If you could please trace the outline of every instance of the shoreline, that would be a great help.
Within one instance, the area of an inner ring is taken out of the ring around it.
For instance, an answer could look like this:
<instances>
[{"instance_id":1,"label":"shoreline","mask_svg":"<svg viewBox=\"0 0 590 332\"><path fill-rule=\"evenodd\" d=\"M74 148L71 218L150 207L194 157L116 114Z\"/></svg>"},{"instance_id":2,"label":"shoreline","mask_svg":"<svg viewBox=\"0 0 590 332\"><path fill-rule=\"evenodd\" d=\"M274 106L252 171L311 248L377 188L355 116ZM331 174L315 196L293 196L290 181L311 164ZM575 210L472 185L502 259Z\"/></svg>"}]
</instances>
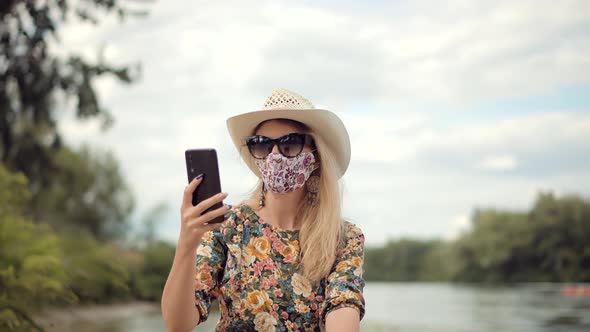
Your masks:
<instances>
[{"instance_id":1,"label":"shoreline","mask_svg":"<svg viewBox=\"0 0 590 332\"><path fill-rule=\"evenodd\" d=\"M121 302L106 304L93 304L77 305L65 307L56 307L46 308L39 311L32 315L33 320L47 331L58 331L68 326L82 322L93 324L102 324L108 321L117 320L144 313L160 313L161 309L159 303L155 302L141 301L131 301L129 302Z\"/></svg>"}]
</instances>

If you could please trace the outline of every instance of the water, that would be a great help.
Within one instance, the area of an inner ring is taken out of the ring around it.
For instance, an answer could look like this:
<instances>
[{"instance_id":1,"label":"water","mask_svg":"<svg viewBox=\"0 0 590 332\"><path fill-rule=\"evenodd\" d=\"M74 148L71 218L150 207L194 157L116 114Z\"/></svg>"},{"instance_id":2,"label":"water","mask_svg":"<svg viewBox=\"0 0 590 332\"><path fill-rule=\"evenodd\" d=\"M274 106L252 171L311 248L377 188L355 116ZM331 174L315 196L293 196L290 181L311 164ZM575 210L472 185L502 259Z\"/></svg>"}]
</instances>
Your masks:
<instances>
[{"instance_id":1,"label":"water","mask_svg":"<svg viewBox=\"0 0 590 332\"><path fill-rule=\"evenodd\" d=\"M500 332L504 331L527 332L590 331L590 297L567 297L560 294L561 285L551 284L522 284L517 286L489 287L457 285L438 283L377 283L369 282L365 288L366 314L361 323L361 331L430 332ZM150 310L144 309L111 319L89 320L85 319L75 320L66 326L62 325L56 331L119 332L166 331L157 305ZM216 312L212 312L207 321L195 330L200 331L213 331L220 314Z\"/></svg>"},{"instance_id":2,"label":"water","mask_svg":"<svg viewBox=\"0 0 590 332\"><path fill-rule=\"evenodd\" d=\"M590 331L590 297L565 297L560 293L561 285L549 284L524 284L516 286L487 287L429 283L368 283L365 289L366 307L367 311L362 330L373 331L403 331L444 332L448 331L461 332L540 331Z\"/></svg>"}]
</instances>

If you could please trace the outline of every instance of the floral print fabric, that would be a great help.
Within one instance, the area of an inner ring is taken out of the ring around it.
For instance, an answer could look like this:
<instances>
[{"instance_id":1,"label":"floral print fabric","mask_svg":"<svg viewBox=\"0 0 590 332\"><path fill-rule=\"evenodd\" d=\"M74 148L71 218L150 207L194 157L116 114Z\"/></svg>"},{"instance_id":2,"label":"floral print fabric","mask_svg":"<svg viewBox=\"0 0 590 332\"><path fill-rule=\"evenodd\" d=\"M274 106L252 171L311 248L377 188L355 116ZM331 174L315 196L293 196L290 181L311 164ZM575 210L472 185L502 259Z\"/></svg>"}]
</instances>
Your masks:
<instances>
[{"instance_id":1,"label":"floral print fabric","mask_svg":"<svg viewBox=\"0 0 590 332\"><path fill-rule=\"evenodd\" d=\"M280 230L266 223L245 203L232 208L228 213L228 219L216 229L205 234L197 250L195 285L195 305L201 317L200 323L207 320L213 299L219 299L221 315L215 331L322 331L327 313L340 307L351 307L357 309L362 320L365 312L365 301L362 293L365 283L363 278L364 236L360 228L346 220L346 240L340 248L330 274L315 285L302 275L296 272L300 249L297 230Z\"/></svg>"},{"instance_id":2,"label":"floral print fabric","mask_svg":"<svg viewBox=\"0 0 590 332\"><path fill-rule=\"evenodd\" d=\"M265 159L256 159L255 162L261 173L263 181L270 191L276 193L285 193L293 191L303 186L314 170L317 169L315 158L312 152L303 152L292 158L286 157L279 153L272 152Z\"/></svg>"}]
</instances>

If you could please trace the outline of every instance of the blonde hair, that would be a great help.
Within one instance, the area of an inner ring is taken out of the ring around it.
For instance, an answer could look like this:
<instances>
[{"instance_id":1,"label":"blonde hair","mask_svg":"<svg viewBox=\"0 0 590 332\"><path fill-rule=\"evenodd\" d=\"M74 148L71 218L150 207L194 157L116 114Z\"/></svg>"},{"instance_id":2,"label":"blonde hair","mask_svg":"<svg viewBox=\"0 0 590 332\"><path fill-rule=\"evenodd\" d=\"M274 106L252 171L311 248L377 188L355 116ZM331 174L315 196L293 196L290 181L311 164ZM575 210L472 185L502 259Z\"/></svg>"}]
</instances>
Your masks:
<instances>
[{"instance_id":1,"label":"blonde hair","mask_svg":"<svg viewBox=\"0 0 590 332\"><path fill-rule=\"evenodd\" d=\"M323 139L312 131L303 123L288 119L271 119L275 120L286 121L302 129L313 137L316 145L316 158L320 161L319 180L318 204L312 206L308 204L306 195L299 203L297 211L302 211L296 217L296 223L300 224L299 241L301 250L300 257L300 263L296 271L303 275L312 283L319 281L328 275L334 264L339 246L343 243L346 233L344 221L341 210L341 200L342 195L341 186L338 176L339 169L334 156ZM253 189L248 192L249 198L239 203L239 205L245 203L254 210L258 210L260 193L262 189L263 181L259 178ZM247 149L244 143L240 148ZM255 128L254 133L260 126L263 122ZM254 158L248 154L249 158Z\"/></svg>"}]
</instances>

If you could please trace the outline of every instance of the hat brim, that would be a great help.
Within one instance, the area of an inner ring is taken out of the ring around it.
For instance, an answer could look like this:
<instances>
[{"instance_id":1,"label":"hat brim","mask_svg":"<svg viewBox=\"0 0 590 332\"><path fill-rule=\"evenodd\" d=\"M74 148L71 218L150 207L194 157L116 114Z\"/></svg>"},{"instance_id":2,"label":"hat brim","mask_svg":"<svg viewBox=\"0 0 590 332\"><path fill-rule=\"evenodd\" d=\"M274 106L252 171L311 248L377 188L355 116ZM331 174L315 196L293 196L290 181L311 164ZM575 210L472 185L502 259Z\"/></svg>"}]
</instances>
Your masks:
<instances>
[{"instance_id":1,"label":"hat brim","mask_svg":"<svg viewBox=\"0 0 590 332\"><path fill-rule=\"evenodd\" d=\"M334 154L339 169L338 176L340 179L346 171L350 162L351 150L349 135L343 123L339 117L331 111L320 109L275 109L271 110L262 110L244 113L228 118L226 122L231 137L234 144L245 163L256 176L261 177L260 171L250 157L248 149L244 146L246 137L252 135L255 127L264 120L282 118L289 119L301 122L309 126L312 131L315 135L320 136L327 146Z\"/></svg>"}]
</instances>

